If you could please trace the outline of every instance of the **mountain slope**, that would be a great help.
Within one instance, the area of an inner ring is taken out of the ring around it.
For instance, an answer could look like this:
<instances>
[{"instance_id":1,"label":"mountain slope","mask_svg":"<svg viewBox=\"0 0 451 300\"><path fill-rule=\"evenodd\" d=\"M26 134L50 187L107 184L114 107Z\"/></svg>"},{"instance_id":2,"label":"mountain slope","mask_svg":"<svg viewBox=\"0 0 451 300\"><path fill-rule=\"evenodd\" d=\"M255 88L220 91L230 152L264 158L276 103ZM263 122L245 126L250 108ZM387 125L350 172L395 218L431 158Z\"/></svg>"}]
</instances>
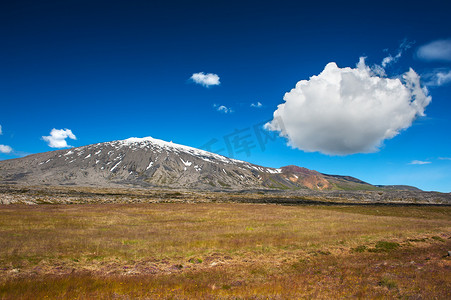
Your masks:
<instances>
[{"instance_id":1,"label":"mountain slope","mask_svg":"<svg viewBox=\"0 0 451 300\"><path fill-rule=\"evenodd\" d=\"M220 189L252 189L263 188L294 189L303 188L319 190L344 189L376 189L378 188L352 177L328 175L296 166L289 166L278 169L263 167L194 148L147 137L145 138L131 138L124 140L95 144L71 149L61 150L31 155L26 157L4 161L0 161L0 182L25 184L42 185L129 186L155 186L181 188Z\"/></svg>"}]
</instances>

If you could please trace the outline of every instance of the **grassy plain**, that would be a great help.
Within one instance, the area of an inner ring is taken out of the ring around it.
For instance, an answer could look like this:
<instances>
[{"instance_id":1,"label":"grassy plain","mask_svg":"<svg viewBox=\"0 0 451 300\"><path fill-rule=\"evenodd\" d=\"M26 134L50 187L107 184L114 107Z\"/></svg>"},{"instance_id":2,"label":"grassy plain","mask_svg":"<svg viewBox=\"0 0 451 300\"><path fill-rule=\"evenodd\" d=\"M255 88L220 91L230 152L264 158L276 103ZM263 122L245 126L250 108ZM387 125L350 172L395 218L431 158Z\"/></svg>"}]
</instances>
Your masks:
<instances>
[{"instance_id":1,"label":"grassy plain","mask_svg":"<svg viewBox=\"0 0 451 300\"><path fill-rule=\"evenodd\" d=\"M369 298L398 297L420 299L451 299L451 259L447 254L451 249L451 207L317 206L286 206L270 204L202 203L155 203L149 204L21 205L0 205L0 299L89 298L114 299L143 298L148 299L268 299L352 297Z\"/></svg>"}]
</instances>

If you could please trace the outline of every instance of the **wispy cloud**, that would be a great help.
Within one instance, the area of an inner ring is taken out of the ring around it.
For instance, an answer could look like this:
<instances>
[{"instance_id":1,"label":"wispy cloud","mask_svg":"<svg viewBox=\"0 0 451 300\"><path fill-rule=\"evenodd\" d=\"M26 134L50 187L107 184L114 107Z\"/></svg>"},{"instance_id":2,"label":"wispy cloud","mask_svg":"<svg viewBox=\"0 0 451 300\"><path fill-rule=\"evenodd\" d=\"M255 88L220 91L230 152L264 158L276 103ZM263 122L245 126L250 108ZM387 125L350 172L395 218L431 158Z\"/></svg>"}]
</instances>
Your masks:
<instances>
[{"instance_id":1,"label":"wispy cloud","mask_svg":"<svg viewBox=\"0 0 451 300\"><path fill-rule=\"evenodd\" d=\"M437 159L442 160L450 160L451 162L451 157L440 157Z\"/></svg>"},{"instance_id":2,"label":"wispy cloud","mask_svg":"<svg viewBox=\"0 0 451 300\"><path fill-rule=\"evenodd\" d=\"M430 164L431 162L426 161L414 160L412 161L408 164L415 165L421 165Z\"/></svg>"},{"instance_id":3,"label":"wispy cloud","mask_svg":"<svg viewBox=\"0 0 451 300\"><path fill-rule=\"evenodd\" d=\"M206 74L202 72L198 72L200 73L194 73L190 78L192 81L205 87L208 87L221 84L220 83L220 77L216 74L212 73L208 73Z\"/></svg>"},{"instance_id":4,"label":"wispy cloud","mask_svg":"<svg viewBox=\"0 0 451 300\"><path fill-rule=\"evenodd\" d=\"M256 108L260 108L263 107L263 104L260 102L256 102L258 103L253 103L249 106Z\"/></svg>"},{"instance_id":5,"label":"wispy cloud","mask_svg":"<svg viewBox=\"0 0 451 300\"><path fill-rule=\"evenodd\" d=\"M397 54L393 56L390 54L382 60L381 64L382 66L382 68L386 68L389 65L398 61L401 57L404 51L405 51L410 48L411 48L414 43L415 42L411 42L406 39L404 39L402 43L400 45L398 49Z\"/></svg>"},{"instance_id":6,"label":"wispy cloud","mask_svg":"<svg viewBox=\"0 0 451 300\"><path fill-rule=\"evenodd\" d=\"M10 146L6 145L0 145L0 153L7 154L11 153L13 150Z\"/></svg>"},{"instance_id":7,"label":"wispy cloud","mask_svg":"<svg viewBox=\"0 0 451 300\"><path fill-rule=\"evenodd\" d=\"M442 40L437 40L429 43L420 47L417 51L417 58L427 61L451 61L451 39L440 39Z\"/></svg>"},{"instance_id":8,"label":"wispy cloud","mask_svg":"<svg viewBox=\"0 0 451 300\"><path fill-rule=\"evenodd\" d=\"M74 135L70 129L57 129L53 128L50 133L50 136L42 136L42 139L47 142L49 147L56 148L62 148L73 147L69 145L68 145L66 140L67 138L71 139L76 140L76 136Z\"/></svg>"},{"instance_id":9,"label":"wispy cloud","mask_svg":"<svg viewBox=\"0 0 451 300\"><path fill-rule=\"evenodd\" d=\"M232 113L234 112L232 108L227 107L223 105L219 105L215 104L212 106L215 107L217 111L224 113Z\"/></svg>"},{"instance_id":10,"label":"wispy cloud","mask_svg":"<svg viewBox=\"0 0 451 300\"><path fill-rule=\"evenodd\" d=\"M0 124L0 135L4 134L2 132L2 126Z\"/></svg>"},{"instance_id":11,"label":"wispy cloud","mask_svg":"<svg viewBox=\"0 0 451 300\"><path fill-rule=\"evenodd\" d=\"M437 84L440 85L440 86L451 82L451 70L446 71L448 72L438 72L436 75L437 80Z\"/></svg>"},{"instance_id":12,"label":"wispy cloud","mask_svg":"<svg viewBox=\"0 0 451 300\"><path fill-rule=\"evenodd\" d=\"M442 86L451 83L451 69L442 68L440 69L436 69L431 72L427 74L423 75L426 80L426 85L431 86Z\"/></svg>"},{"instance_id":13,"label":"wispy cloud","mask_svg":"<svg viewBox=\"0 0 451 300\"><path fill-rule=\"evenodd\" d=\"M33 153L23 151L19 151L13 150L13 154L18 157L23 157L33 154Z\"/></svg>"}]
</instances>

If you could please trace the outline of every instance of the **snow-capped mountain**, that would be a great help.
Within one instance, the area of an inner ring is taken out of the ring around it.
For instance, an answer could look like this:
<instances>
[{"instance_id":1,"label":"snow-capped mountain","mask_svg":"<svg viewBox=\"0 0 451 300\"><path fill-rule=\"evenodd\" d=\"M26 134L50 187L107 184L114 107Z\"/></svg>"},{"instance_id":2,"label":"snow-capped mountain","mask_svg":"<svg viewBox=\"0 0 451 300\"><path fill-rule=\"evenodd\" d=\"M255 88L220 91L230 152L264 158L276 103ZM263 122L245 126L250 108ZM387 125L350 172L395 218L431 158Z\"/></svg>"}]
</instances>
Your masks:
<instances>
[{"instance_id":1,"label":"snow-capped mountain","mask_svg":"<svg viewBox=\"0 0 451 300\"><path fill-rule=\"evenodd\" d=\"M293 188L324 189L339 189L350 186L359 186L362 190L373 186L354 178L328 175L295 166L290 166L277 169L259 166L242 161L228 158L214 153L157 139L148 137L144 138L131 138L124 140L94 144L70 149L54 151L32 155L22 158L0 161L0 182L39 185L129 186L155 186L181 188L220 189Z\"/></svg>"}]
</instances>

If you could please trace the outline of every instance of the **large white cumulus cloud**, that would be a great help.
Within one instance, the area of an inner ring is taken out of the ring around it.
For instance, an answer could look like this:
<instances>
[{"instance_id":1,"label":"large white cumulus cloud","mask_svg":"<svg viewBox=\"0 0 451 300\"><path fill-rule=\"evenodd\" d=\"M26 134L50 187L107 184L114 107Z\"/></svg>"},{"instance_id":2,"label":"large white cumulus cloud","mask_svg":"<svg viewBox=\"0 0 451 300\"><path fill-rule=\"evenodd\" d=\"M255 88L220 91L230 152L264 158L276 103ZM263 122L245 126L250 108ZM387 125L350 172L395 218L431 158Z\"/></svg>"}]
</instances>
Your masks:
<instances>
[{"instance_id":1,"label":"large white cumulus cloud","mask_svg":"<svg viewBox=\"0 0 451 300\"><path fill-rule=\"evenodd\" d=\"M400 78L384 78L374 73L361 58L356 68L340 68L333 62L326 65L325 69L317 76L313 76L308 80L300 80L294 89L284 95L285 103L279 105L274 114L274 120L265 125L266 129L280 132L280 135L286 137L289 145L307 152L319 152L331 155L343 155L374 152L378 150L384 140L392 138L402 130L410 127L414 119L418 116L423 116L425 107L430 103L431 99L426 88L422 88L420 84L420 77L411 69Z\"/></svg>"}]
</instances>

